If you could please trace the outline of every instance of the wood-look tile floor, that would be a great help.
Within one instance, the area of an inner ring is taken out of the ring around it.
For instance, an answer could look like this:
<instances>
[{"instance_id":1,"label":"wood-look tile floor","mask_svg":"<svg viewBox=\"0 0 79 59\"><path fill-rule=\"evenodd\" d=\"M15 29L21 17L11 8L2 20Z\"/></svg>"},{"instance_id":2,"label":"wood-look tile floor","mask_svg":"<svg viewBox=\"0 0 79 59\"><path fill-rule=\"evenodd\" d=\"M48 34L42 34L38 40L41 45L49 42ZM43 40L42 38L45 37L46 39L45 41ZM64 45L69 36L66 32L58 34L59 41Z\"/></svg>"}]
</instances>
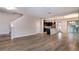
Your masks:
<instances>
[{"instance_id":1,"label":"wood-look tile floor","mask_svg":"<svg viewBox=\"0 0 79 59\"><path fill-rule=\"evenodd\" d=\"M40 34L28 36L20 38L19 38L12 40L11 40L9 36L5 37L0 37L0 51L78 51L79 49L79 33L71 33L67 34L59 33L58 34L52 35Z\"/></svg>"}]
</instances>

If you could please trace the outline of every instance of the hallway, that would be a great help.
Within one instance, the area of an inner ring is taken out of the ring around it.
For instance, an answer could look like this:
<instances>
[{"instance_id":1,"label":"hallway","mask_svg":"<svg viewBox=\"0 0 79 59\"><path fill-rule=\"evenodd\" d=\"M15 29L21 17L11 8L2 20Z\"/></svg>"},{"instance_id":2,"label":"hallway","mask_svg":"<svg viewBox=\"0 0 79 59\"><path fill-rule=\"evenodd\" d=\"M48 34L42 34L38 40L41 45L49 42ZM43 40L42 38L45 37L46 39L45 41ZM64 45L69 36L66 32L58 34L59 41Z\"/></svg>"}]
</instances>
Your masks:
<instances>
[{"instance_id":1,"label":"hallway","mask_svg":"<svg viewBox=\"0 0 79 59\"><path fill-rule=\"evenodd\" d=\"M50 35L43 34L40 34L28 36L20 38L17 38L13 40L10 40L10 37L6 36L8 37L0 37L0 51L74 51L79 50L79 37L78 39L79 35L78 36L79 33L75 33L65 34L61 33L63 34L59 33L58 34L52 35L48 36Z\"/></svg>"}]
</instances>

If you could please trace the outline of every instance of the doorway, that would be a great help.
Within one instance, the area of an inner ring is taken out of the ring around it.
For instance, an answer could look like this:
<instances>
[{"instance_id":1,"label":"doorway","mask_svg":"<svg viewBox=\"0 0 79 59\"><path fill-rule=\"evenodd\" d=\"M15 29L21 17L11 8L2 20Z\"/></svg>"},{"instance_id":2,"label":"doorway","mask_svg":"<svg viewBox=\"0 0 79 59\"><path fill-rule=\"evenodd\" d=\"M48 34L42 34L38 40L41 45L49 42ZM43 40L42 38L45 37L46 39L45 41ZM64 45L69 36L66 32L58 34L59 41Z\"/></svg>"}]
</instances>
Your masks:
<instances>
[{"instance_id":1,"label":"doorway","mask_svg":"<svg viewBox=\"0 0 79 59\"><path fill-rule=\"evenodd\" d=\"M50 20L43 20L43 32L48 34L49 35L54 33L55 31L56 33L56 21Z\"/></svg>"},{"instance_id":2,"label":"doorway","mask_svg":"<svg viewBox=\"0 0 79 59\"><path fill-rule=\"evenodd\" d=\"M77 21L70 21L66 22L68 23L68 33L78 33L79 31L79 20L75 20Z\"/></svg>"}]
</instances>

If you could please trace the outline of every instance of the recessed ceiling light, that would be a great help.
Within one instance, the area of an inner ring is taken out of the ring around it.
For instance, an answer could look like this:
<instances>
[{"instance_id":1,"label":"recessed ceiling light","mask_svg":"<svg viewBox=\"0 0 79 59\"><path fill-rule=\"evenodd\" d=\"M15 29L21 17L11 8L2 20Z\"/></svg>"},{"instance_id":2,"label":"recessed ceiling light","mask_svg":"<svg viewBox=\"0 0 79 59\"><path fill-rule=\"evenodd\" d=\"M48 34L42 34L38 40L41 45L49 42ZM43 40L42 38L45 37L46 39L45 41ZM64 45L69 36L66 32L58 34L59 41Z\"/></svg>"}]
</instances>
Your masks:
<instances>
[{"instance_id":1,"label":"recessed ceiling light","mask_svg":"<svg viewBox=\"0 0 79 59\"><path fill-rule=\"evenodd\" d=\"M5 7L6 9L11 10L15 10L17 8L13 7Z\"/></svg>"}]
</instances>

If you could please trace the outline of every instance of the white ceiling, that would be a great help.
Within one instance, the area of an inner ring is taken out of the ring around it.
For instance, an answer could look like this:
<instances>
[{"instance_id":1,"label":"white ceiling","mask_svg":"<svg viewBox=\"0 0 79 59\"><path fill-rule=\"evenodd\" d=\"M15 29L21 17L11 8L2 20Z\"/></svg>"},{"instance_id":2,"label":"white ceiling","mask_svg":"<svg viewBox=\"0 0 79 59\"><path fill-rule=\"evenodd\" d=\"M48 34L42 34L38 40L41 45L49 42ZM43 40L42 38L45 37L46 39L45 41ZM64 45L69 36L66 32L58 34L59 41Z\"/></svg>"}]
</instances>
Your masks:
<instances>
[{"instance_id":1,"label":"white ceiling","mask_svg":"<svg viewBox=\"0 0 79 59\"><path fill-rule=\"evenodd\" d=\"M22 11L27 14L34 17L41 18L47 18L55 16L59 16L66 15L71 13L78 12L79 8L77 7L21 7L17 8L17 9ZM51 13L51 14L48 13L52 12Z\"/></svg>"},{"instance_id":2,"label":"white ceiling","mask_svg":"<svg viewBox=\"0 0 79 59\"><path fill-rule=\"evenodd\" d=\"M47 18L55 16L59 16L66 15L71 13L78 12L79 8L77 7L16 7L17 9L18 12L19 10L19 12L24 14L25 13L30 16L37 18ZM0 8L0 11L4 12L5 11L7 10L3 8L4 9ZM12 12L16 11L16 10L12 10ZM11 10L10 11L11 13ZM8 10L8 12L9 12L9 11ZM49 15L49 13L50 13L50 14Z\"/></svg>"},{"instance_id":3,"label":"white ceiling","mask_svg":"<svg viewBox=\"0 0 79 59\"><path fill-rule=\"evenodd\" d=\"M4 7L0 7L0 13L12 14L14 14L23 15L21 13L16 10L9 10Z\"/></svg>"}]
</instances>

